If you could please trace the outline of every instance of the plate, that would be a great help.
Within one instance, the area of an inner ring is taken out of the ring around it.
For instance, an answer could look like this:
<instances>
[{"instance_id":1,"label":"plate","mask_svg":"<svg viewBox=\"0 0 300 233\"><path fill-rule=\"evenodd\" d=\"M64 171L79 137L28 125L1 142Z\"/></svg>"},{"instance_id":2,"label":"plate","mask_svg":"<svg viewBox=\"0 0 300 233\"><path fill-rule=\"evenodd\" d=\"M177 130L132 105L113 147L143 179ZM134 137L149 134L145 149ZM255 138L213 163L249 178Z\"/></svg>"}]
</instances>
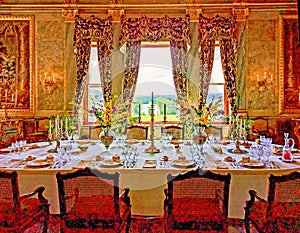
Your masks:
<instances>
[{"instance_id":1,"label":"plate","mask_svg":"<svg viewBox=\"0 0 300 233\"><path fill-rule=\"evenodd\" d=\"M252 161L244 163L240 162L241 166L245 167L254 168L261 168L265 167L264 163L256 161Z\"/></svg>"},{"instance_id":2,"label":"plate","mask_svg":"<svg viewBox=\"0 0 300 233\"><path fill-rule=\"evenodd\" d=\"M11 150L8 146L8 148L4 148L0 149L0 152L5 153L11 152Z\"/></svg>"},{"instance_id":3,"label":"plate","mask_svg":"<svg viewBox=\"0 0 300 233\"><path fill-rule=\"evenodd\" d=\"M157 164L157 161L155 160L145 160L143 167L146 168L155 168Z\"/></svg>"},{"instance_id":4,"label":"plate","mask_svg":"<svg viewBox=\"0 0 300 233\"><path fill-rule=\"evenodd\" d=\"M178 145L183 143L180 141L171 141L171 144Z\"/></svg>"},{"instance_id":5,"label":"plate","mask_svg":"<svg viewBox=\"0 0 300 233\"><path fill-rule=\"evenodd\" d=\"M36 168L45 167L50 165L50 163L44 160L35 160L27 162L27 166L29 167L33 167Z\"/></svg>"},{"instance_id":6,"label":"plate","mask_svg":"<svg viewBox=\"0 0 300 233\"><path fill-rule=\"evenodd\" d=\"M129 139L126 141L128 145L132 145L138 143L138 140L134 139Z\"/></svg>"},{"instance_id":7,"label":"plate","mask_svg":"<svg viewBox=\"0 0 300 233\"><path fill-rule=\"evenodd\" d=\"M171 165L175 167L185 168L189 167L193 167L195 165L193 161L189 160L174 160Z\"/></svg>"},{"instance_id":8,"label":"plate","mask_svg":"<svg viewBox=\"0 0 300 233\"><path fill-rule=\"evenodd\" d=\"M107 167L117 167L122 165L120 161L115 161L111 159L105 159L107 160L103 160L101 163L102 166Z\"/></svg>"},{"instance_id":9,"label":"plate","mask_svg":"<svg viewBox=\"0 0 300 233\"><path fill-rule=\"evenodd\" d=\"M168 162L166 161L171 161L173 159L167 156L168 158L168 160L165 160L164 157L164 156L160 158L160 161L163 161Z\"/></svg>"},{"instance_id":10,"label":"plate","mask_svg":"<svg viewBox=\"0 0 300 233\"><path fill-rule=\"evenodd\" d=\"M295 163L296 161L295 162L294 158L291 160L286 160L281 157L279 159L283 161L281 162L290 163Z\"/></svg>"}]
</instances>

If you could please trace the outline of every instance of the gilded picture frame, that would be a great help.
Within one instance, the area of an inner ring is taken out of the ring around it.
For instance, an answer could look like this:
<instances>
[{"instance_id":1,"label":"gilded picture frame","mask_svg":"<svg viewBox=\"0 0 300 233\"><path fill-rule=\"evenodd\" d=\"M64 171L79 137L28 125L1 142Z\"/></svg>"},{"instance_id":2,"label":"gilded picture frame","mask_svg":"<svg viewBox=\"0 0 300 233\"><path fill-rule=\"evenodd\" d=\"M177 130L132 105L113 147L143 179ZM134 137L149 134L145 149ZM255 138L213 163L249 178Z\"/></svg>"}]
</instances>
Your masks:
<instances>
[{"instance_id":1,"label":"gilded picture frame","mask_svg":"<svg viewBox=\"0 0 300 233\"><path fill-rule=\"evenodd\" d=\"M33 76L34 54L34 16L0 16L0 111L7 113L13 112L22 114L23 113L32 113L34 108L33 95Z\"/></svg>"},{"instance_id":2,"label":"gilded picture frame","mask_svg":"<svg viewBox=\"0 0 300 233\"><path fill-rule=\"evenodd\" d=\"M279 75L279 85L280 89L279 98L279 110L280 114L300 114L300 50L298 18L298 15L280 15L279 19L280 45L280 52Z\"/></svg>"}]
</instances>

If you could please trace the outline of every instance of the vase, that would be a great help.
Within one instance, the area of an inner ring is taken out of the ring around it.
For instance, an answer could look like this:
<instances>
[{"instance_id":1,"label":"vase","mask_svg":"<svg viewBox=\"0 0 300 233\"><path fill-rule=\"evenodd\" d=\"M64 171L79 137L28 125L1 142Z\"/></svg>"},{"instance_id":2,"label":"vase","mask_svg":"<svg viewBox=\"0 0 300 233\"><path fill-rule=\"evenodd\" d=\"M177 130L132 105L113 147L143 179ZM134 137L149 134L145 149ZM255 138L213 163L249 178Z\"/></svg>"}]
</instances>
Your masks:
<instances>
[{"instance_id":1,"label":"vase","mask_svg":"<svg viewBox=\"0 0 300 233\"><path fill-rule=\"evenodd\" d=\"M205 131L205 128L203 127L196 127L196 128L193 132L191 136L192 136L192 141L196 144L197 148L197 151L199 158L197 159L202 160L204 159L204 145L206 141L208 136ZM198 162L200 162L199 160Z\"/></svg>"},{"instance_id":2,"label":"vase","mask_svg":"<svg viewBox=\"0 0 300 233\"><path fill-rule=\"evenodd\" d=\"M192 136L192 138L193 142L197 145L203 145L206 141L208 136L205 131L205 128L203 127L197 127L194 131L191 136Z\"/></svg>"},{"instance_id":3,"label":"vase","mask_svg":"<svg viewBox=\"0 0 300 233\"><path fill-rule=\"evenodd\" d=\"M106 130L102 130L99 137L101 142L102 142L106 149L107 151L109 147L112 142L113 142L114 138L114 134L112 130L108 130L104 129Z\"/></svg>"}]
</instances>

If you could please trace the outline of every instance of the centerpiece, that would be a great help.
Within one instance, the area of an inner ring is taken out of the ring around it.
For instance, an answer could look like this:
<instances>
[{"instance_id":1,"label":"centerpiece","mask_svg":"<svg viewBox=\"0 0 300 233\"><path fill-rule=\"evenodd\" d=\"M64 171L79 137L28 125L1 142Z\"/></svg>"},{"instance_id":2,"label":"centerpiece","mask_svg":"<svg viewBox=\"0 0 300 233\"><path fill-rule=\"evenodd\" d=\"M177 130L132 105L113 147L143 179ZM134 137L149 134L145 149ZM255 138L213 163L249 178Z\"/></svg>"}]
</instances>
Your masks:
<instances>
[{"instance_id":1,"label":"centerpiece","mask_svg":"<svg viewBox=\"0 0 300 233\"><path fill-rule=\"evenodd\" d=\"M194 130L192 134L192 139L195 144L200 146L200 152L203 152L203 145L206 141L207 139L207 135L205 131L205 129L211 126L211 122L212 118L211 113L207 105L201 101L200 102L197 107L193 106L191 106L194 111L195 115L194 116Z\"/></svg>"},{"instance_id":2,"label":"centerpiece","mask_svg":"<svg viewBox=\"0 0 300 233\"><path fill-rule=\"evenodd\" d=\"M106 101L102 100L96 102L92 99L93 104L92 108L89 111L89 113L93 114L96 116L96 120L97 124L101 127L102 131L100 133L99 138L107 150L113 141L114 139L114 133L112 130L112 115L114 111L113 101L111 97L106 96Z\"/></svg>"}]
</instances>

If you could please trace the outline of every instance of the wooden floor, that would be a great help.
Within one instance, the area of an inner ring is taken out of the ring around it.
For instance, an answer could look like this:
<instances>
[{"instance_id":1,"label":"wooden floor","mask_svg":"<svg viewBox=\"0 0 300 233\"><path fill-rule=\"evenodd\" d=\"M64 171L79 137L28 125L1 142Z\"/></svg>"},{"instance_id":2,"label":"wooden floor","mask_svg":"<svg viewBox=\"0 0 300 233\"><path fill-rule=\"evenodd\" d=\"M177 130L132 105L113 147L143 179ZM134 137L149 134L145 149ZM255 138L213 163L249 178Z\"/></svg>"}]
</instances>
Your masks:
<instances>
[{"instance_id":1,"label":"wooden floor","mask_svg":"<svg viewBox=\"0 0 300 233\"><path fill-rule=\"evenodd\" d=\"M145 218L140 217L136 216L133 216L131 226L130 233L162 233L164 232L162 219L158 218L153 218L149 217L145 219ZM235 219L230 219L230 225L228 231L230 233L245 233L245 230L243 220ZM48 233L59 233L59 220L58 216L51 216L49 222ZM24 233L41 233L41 231L40 226L34 226L33 228L26 230L26 232ZM255 230L250 232L255 233Z\"/></svg>"}]
</instances>

